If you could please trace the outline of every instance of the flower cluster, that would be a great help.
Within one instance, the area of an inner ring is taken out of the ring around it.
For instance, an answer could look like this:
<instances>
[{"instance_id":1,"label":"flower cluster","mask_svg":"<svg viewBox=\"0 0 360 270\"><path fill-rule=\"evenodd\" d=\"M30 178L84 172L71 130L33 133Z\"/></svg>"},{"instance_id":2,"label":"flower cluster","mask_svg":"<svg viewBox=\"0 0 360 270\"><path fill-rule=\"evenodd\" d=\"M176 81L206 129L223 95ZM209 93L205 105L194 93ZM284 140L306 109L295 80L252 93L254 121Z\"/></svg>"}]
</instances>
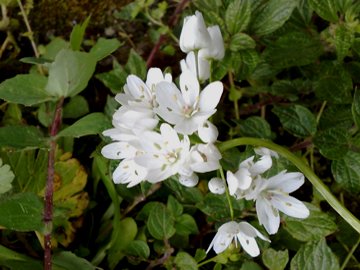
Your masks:
<instances>
[{"instance_id":1,"label":"flower cluster","mask_svg":"<svg viewBox=\"0 0 360 270\"><path fill-rule=\"evenodd\" d=\"M124 88L124 92L116 95L115 99L121 106L113 115L113 128L104 131L104 135L109 137L114 141L102 148L102 155L110 159L121 160L118 166L113 173L113 179L115 183L127 184L128 187L132 187L144 181L154 183L165 180L172 176L177 175L180 183L186 186L195 186L198 182L197 174L219 169L220 152L214 145L218 135L218 129L208 120L215 112L223 91L223 84L219 81L211 82L202 90L199 82L209 78L210 70L209 59L221 59L224 54L224 47L221 33L218 26L206 28L202 15L197 11L195 16L186 17L180 40L180 46L182 50L188 53L187 59L181 62L182 72L179 79L179 88L172 80L171 74L163 74L159 68L150 68L145 82L135 75L128 75ZM188 137L193 134L197 135L203 143L192 144ZM207 76L199 76L198 70L206 72ZM203 61L207 63L206 71L202 65ZM199 67L194 66L197 62Z\"/></svg>"}]
</instances>

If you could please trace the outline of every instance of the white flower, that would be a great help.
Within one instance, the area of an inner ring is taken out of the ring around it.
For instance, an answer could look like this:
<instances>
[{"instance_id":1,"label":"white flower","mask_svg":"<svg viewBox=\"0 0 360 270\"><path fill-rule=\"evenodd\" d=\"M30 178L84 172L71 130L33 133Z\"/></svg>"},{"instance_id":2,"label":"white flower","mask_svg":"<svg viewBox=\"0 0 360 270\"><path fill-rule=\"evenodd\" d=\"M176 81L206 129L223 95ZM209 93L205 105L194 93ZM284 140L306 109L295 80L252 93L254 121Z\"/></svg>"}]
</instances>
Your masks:
<instances>
[{"instance_id":1,"label":"white flower","mask_svg":"<svg viewBox=\"0 0 360 270\"><path fill-rule=\"evenodd\" d=\"M199 52L199 53L203 58L210 59L214 59L219 60L223 59L225 52L224 46L224 42L222 36L221 31L218 25L216 25L207 28L209 34L211 39L210 46L208 47L202 48Z\"/></svg>"},{"instance_id":2,"label":"white flower","mask_svg":"<svg viewBox=\"0 0 360 270\"><path fill-rule=\"evenodd\" d=\"M194 15L185 17L182 30L180 36L179 44L182 51L186 53L203 48L207 47L210 42L211 42L211 38L205 24L202 14L197 10Z\"/></svg>"},{"instance_id":3,"label":"white flower","mask_svg":"<svg viewBox=\"0 0 360 270\"><path fill-rule=\"evenodd\" d=\"M279 211L280 211L289 216L297 218L307 218L309 215L309 211L303 203L297 199L288 194L298 189L304 182L304 178L303 174L297 172L287 173L283 171L278 174L268 179L257 179L255 185L252 197L256 200L256 209L259 221L259 223L263 225L269 234L275 234L278 230L280 223L280 218Z\"/></svg>"},{"instance_id":4,"label":"white flower","mask_svg":"<svg viewBox=\"0 0 360 270\"><path fill-rule=\"evenodd\" d=\"M214 125L209 121L205 121L203 124L198 127L198 133L199 137L203 142L208 143L214 143L217 139L219 133L217 127Z\"/></svg>"},{"instance_id":5,"label":"white flower","mask_svg":"<svg viewBox=\"0 0 360 270\"><path fill-rule=\"evenodd\" d=\"M199 181L199 178L197 174L193 173L189 174L191 175L186 175L180 174L179 177L179 183L187 187L193 187L197 185Z\"/></svg>"},{"instance_id":6,"label":"white flower","mask_svg":"<svg viewBox=\"0 0 360 270\"><path fill-rule=\"evenodd\" d=\"M160 107L155 108L156 113L167 122L175 125L175 130L182 134L189 135L193 133L212 115L216 112L216 107L220 99L223 90L223 86L221 82L217 81L210 84L200 93L200 89L199 82L193 74L189 72L183 72L180 76L180 87L181 91L177 88L175 84L163 81L157 84L156 89L156 99Z\"/></svg>"},{"instance_id":7,"label":"white flower","mask_svg":"<svg viewBox=\"0 0 360 270\"><path fill-rule=\"evenodd\" d=\"M180 140L177 133L170 125L163 123L160 127L160 133L152 131L147 131L143 133L143 138L138 142L140 142L145 153L134 158L135 162L139 165L147 169L148 172L146 178L147 181L154 183L164 180L173 175L177 174L181 169L188 158L190 151L190 142L188 137L184 136L182 140Z\"/></svg>"},{"instance_id":8,"label":"white flower","mask_svg":"<svg viewBox=\"0 0 360 270\"><path fill-rule=\"evenodd\" d=\"M186 59L181 60L180 63L181 68L182 72L186 72L187 71L193 73L200 81L204 81L210 78L210 62L206 59L202 57L200 52L196 54L192 51L187 54ZM197 54L197 58L196 60L196 56Z\"/></svg>"},{"instance_id":9,"label":"white flower","mask_svg":"<svg viewBox=\"0 0 360 270\"><path fill-rule=\"evenodd\" d=\"M250 256L255 257L259 255L260 251L255 239L255 237L259 237L264 240L270 242L270 240L263 235L257 230L253 226L246 222L242 222L238 223L234 221L230 221L220 226L218 230L207 251L208 252L213 247L214 251L218 254L222 252L228 248L232 241L235 241L235 245L237 246L237 240L239 241L245 252L247 252Z\"/></svg>"},{"instance_id":10,"label":"white flower","mask_svg":"<svg viewBox=\"0 0 360 270\"><path fill-rule=\"evenodd\" d=\"M258 147L254 149L255 153L262 156L267 155L277 158L279 158L279 157L278 153L267 148L263 147Z\"/></svg>"},{"instance_id":11,"label":"white flower","mask_svg":"<svg viewBox=\"0 0 360 270\"><path fill-rule=\"evenodd\" d=\"M220 195L224 193L226 188L224 182L221 178L215 177L208 182L208 187L210 191L211 192L215 194L220 194Z\"/></svg>"},{"instance_id":12,"label":"white flower","mask_svg":"<svg viewBox=\"0 0 360 270\"><path fill-rule=\"evenodd\" d=\"M129 188L134 186L144 181L146 177L148 172L147 169L137 164L134 160L135 159L123 159L115 170L112 175L114 183L119 184L128 184L127 187Z\"/></svg>"},{"instance_id":13,"label":"white flower","mask_svg":"<svg viewBox=\"0 0 360 270\"><path fill-rule=\"evenodd\" d=\"M196 172L203 173L213 171L219 169L220 165L220 162L219 162L222 157L219 151L216 146L210 143L208 144L198 144L192 147L190 153L190 160L187 160L189 161L191 170L192 170Z\"/></svg>"}]
</instances>

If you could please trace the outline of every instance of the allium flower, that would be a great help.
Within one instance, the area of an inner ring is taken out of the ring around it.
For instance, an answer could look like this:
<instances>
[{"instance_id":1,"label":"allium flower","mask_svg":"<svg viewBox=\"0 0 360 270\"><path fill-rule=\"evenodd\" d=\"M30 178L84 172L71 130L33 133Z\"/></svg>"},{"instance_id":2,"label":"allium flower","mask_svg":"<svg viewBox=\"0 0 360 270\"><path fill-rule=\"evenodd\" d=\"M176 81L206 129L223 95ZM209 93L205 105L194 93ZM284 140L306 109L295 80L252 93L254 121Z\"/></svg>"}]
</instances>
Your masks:
<instances>
[{"instance_id":1,"label":"allium flower","mask_svg":"<svg viewBox=\"0 0 360 270\"><path fill-rule=\"evenodd\" d=\"M210 62L206 59L202 57L202 53L200 53L200 52L196 54L192 51L187 54L186 59L181 60L180 63L181 68L182 72L188 72L186 71L193 73L200 81L204 81L210 78Z\"/></svg>"},{"instance_id":2,"label":"allium flower","mask_svg":"<svg viewBox=\"0 0 360 270\"><path fill-rule=\"evenodd\" d=\"M186 53L203 48L207 47L210 42L211 42L211 38L205 24L202 14L197 10L194 15L185 17L182 30L180 36L179 44L182 51Z\"/></svg>"},{"instance_id":3,"label":"allium flower","mask_svg":"<svg viewBox=\"0 0 360 270\"><path fill-rule=\"evenodd\" d=\"M207 28L209 34L211 39L211 41L209 44L210 46L200 49L199 54L202 57L208 59L212 59L219 60L223 59L225 52L224 46L224 42L222 36L221 31L218 25L216 25Z\"/></svg>"},{"instance_id":4,"label":"allium flower","mask_svg":"<svg viewBox=\"0 0 360 270\"><path fill-rule=\"evenodd\" d=\"M260 178L256 180L255 185L251 194L249 194L252 199L256 200L256 209L259 221L259 223L263 225L269 234L274 234L278 231L280 223L280 218L279 211L280 211L289 216L297 218L307 218L309 215L309 211L303 203L297 199L288 194L298 189L304 182L304 175L297 172L287 173L283 171L278 174L268 179L262 179Z\"/></svg>"},{"instance_id":5,"label":"allium flower","mask_svg":"<svg viewBox=\"0 0 360 270\"><path fill-rule=\"evenodd\" d=\"M208 187L210 191L211 192L215 194L220 194L220 195L224 193L226 188L224 182L221 178L217 177L213 177L208 183Z\"/></svg>"},{"instance_id":6,"label":"allium flower","mask_svg":"<svg viewBox=\"0 0 360 270\"><path fill-rule=\"evenodd\" d=\"M257 230L253 226L246 222L242 222L238 223L234 221L230 221L220 226L218 230L207 251L208 252L212 247L217 254L222 252L228 248L232 241L235 241L235 245L237 245L237 240L239 241L245 252L247 252L250 256L255 257L259 255L260 251L256 241L254 237L258 237L266 241L271 241L263 235Z\"/></svg>"},{"instance_id":7,"label":"allium flower","mask_svg":"<svg viewBox=\"0 0 360 270\"><path fill-rule=\"evenodd\" d=\"M180 91L174 83L164 82L164 81L157 84L156 89L156 99L160 107L155 108L156 113L167 122L175 125L175 130L182 134L189 135L193 133L212 115L216 112L216 107L220 99L223 89L222 83L218 81L211 83L200 93L200 89L199 82L193 74L189 72L185 72L180 75Z\"/></svg>"}]
</instances>

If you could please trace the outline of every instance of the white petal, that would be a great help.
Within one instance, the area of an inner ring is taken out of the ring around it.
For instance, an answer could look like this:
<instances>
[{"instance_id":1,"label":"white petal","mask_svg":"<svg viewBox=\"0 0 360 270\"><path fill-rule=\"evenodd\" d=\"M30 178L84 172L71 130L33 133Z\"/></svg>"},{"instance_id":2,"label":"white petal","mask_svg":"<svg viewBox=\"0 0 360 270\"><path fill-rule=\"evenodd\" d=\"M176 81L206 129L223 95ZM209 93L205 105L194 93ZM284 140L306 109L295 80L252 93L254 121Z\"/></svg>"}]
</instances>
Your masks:
<instances>
[{"instance_id":1,"label":"white petal","mask_svg":"<svg viewBox=\"0 0 360 270\"><path fill-rule=\"evenodd\" d=\"M259 221L259 223L265 227L266 231L270 234L274 234L278 231L280 223L280 214L279 216L278 210L273 207L272 206L269 201L261 197L259 197L256 201L256 209Z\"/></svg>"},{"instance_id":2,"label":"white petal","mask_svg":"<svg viewBox=\"0 0 360 270\"><path fill-rule=\"evenodd\" d=\"M137 100L149 100L153 97L150 94L150 92L147 86L140 78L135 75L130 74L127 78L126 84L129 91L132 96Z\"/></svg>"},{"instance_id":3,"label":"white petal","mask_svg":"<svg viewBox=\"0 0 360 270\"><path fill-rule=\"evenodd\" d=\"M185 118L184 116L180 116L175 124L174 128L178 133L186 135L190 135L194 133L198 128L198 124L195 120L197 119L193 118ZM166 120L165 117L164 119Z\"/></svg>"},{"instance_id":4,"label":"white petal","mask_svg":"<svg viewBox=\"0 0 360 270\"><path fill-rule=\"evenodd\" d=\"M211 192L215 194L221 194L225 193L225 189L226 189L224 182L221 178L215 177L208 182L208 187L210 191Z\"/></svg>"},{"instance_id":5,"label":"white petal","mask_svg":"<svg viewBox=\"0 0 360 270\"><path fill-rule=\"evenodd\" d=\"M258 147L254 149L255 153L262 156L265 155L269 155L273 157L277 158L279 157L278 153L267 148L263 147Z\"/></svg>"},{"instance_id":6,"label":"white petal","mask_svg":"<svg viewBox=\"0 0 360 270\"><path fill-rule=\"evenodd\" d=\"M158 84L160 82L165 80L164 76L162 72L159 68L151 68L148 70L146 84L150 89L150 90L154 90L157 83Z\"/></svg>"},{"instance_id":7,"label":"white petal","mask_svg":"<svg viewBox=\"0 0 360 270\"><path fill-rule=\"evenodd\" d=\"M235 174L235 175L238 180L238 188L245 190L249 188L252 182L253 178L252 178L249 170L245 168L239 168L239 169Z\"/></svg>"},{"instance_id":8,"label":"white petal","mask_svg":"<svg viewBox=\"0 0 360 270\"><path fill-rule=\"evenodd\" d=\"M229 194L233 196L237 190L239 185L238 183L238 179L237 178L232 172L228 171L227 172L227 176L226 178L229 190Z\"/></svg>"},{"instance_id":9,"label":"white petal","mask_svg":"<svg viewBox=\"0 0 360 270\"><path fill-rule=\"evenodd\" d=\"M225 52L223 39L222 36L221 31L218 25L213 26L207 28L207 29L211 38L211 46L208 48L201 49L200 51L204 57L208 58L212 58L217 60L221 60L224 56Z\"/></svg>"},{"instance_id":10,"label":"white petal","mask_svg":"<svg viewBox=\"0 0 360 270\"><path fill-rule=\"evenodd\" d=\"M240 228L242 233L243 233L250 237L259 237L263 240L270 242L270 240L262 234L254 227L250 224L246 222L240 222L239 225Z\"/></svg>"},{"instance_id":11,"label":"white petal","mask_svg":"<svg viewBox=\"0 0 360 270\"><path fill-rule=\"evenodd\" d=\"M180 74L180 87L181 91L185 104L192 107L195 103L199 97L199 93L200 89L199 83L195 75L188 71L186 71Z\"/></svg>"},{"instance_id":12,"label":"white petal","mask_svg":"<svg viewBox=\"0 0 360 270\"><path fill-rule=\"evenodd\" d=\"M133 186L143 181L144 181L147 171L146 169L136 164L133 160L129 159L124 159L115 170L113 173L113 180L115 183L128 184L129 187Z\"/></svg>"},{"instance_id":13,"label":"white petal","mask_svg":"<svg viewBox=\"0 0 360 270\"><path fill-rule=\"evenodd\" d=\"M254 164L253 160L255 157L256 156L252 156L243 161L239 164L239 168L246 168L250 170L250 169L253 165Z\"/></svg>"},{"instance_id":14,"label":"white petal","mask_svg":"<svg viewBox=\"0 0 360 270\"><path fill-rule=\"evenodd\" d=\"M105 157L109 159L118 159L131 158L135 157L137 150L136 148L131 145L127 142L115 142L109 144L105 146L101 149L101 154Z\"/></svg>"},{"instance_id":15,"label":"white petal","mask_svg":"<svg viewBox=\"0 0 360 270\"><path fill-rule=\"evenodd\" d=\"M181 111L185 104L180 92L174 83L171 83L164 81L159 83L156 86L156 99L159 104L159 106L164 108L168 110L168 113L176 113L181 114ZM171 123L174 124L176 123Z\"/></svg>"},{"instance_id":16,"label":"white petal","mask_svg":"<svg viewBox=\"0 0 360 270\"><path fill-rule=\"evenodd\" d=\"M246 235L241 232L240 231L237 235L237 237L240 243L244 250L245 251L251 256L254 257L258 256L260 253L260 251L256 241L253 237L250 237Z\"/></svg>"},{"instance_id":17,"label":"white petal","mask_svg":"<svg viewBox=\"0 0 360 270\"><path fill-rule=\"evenodd\" d=\"M281 191L285 193L290 193L296 190L302 185L304 184L304 176L302 173L296 172L286 173L286 171L283 171L278 174L268 179L267 189L270 190L277 190Z\"/></svg>"},{"instance_id":18,"label":"white petal","mask_svg":"<svg viewBox=\"0 0 360 270\"><path fill-rule=\"evenodd\" d=\"M164 140L163 143L165 146L165 147L174 148L179 148L180 144L180 141L177 132L168 124L164 123L160 125L160 130L163 140Z\"/></svg>"},{"instance_id":19,"label":"white petal","mask_svg":"<svg viewBox=\"0 0 360 270\"><path fill-rule=\"evenodd\" d=\"M271 201L272 205L279 210L289 216L291 216L297 218L306 218L308 217L310 213L307 207L299 200L291 196L284 195L280 194L273 194Z\"/></svg>"},{"instance_id":20,"label":"white petal","mask_svg":"<svg viewBox=\"0 0 360 270\"><path fill-rule=\"evenodd\" d=\"M183 175L179 175L179 182L184 186L189 187L193 187L197 185L199 181L199 177L195 174L194 173L190 176Z\"/></svg>"},{"instance_id":21,"label":"white petal","mask_svg":"<svg viewBox=\"0 0 360 270\"><path fill-rule=\"evenodd\" d=\"M198 134L200 138L203 142L209 143L213 143L215 142L217 138L219 133L217 127L210 122L211 121L207 121L200 125L198 129Z\"/></svg>"},{"instance_id":22,"label":"white petal","mask_svg":"<svg viewBox=\"0 0 360 270\"><path fill-rule=\"evenodd\" d=\"M257 161L254 164L250 169L252 176L256 176L263 173L272 167L272 160L270 155L264 155Z\"/></svg>"},{"instance_id":23,"label":"white petal","mask_svg":"<svg viewBox=\"0 0 360 270\"><path fill-rule=\"evenodd\" d=\"M200 93L200 97L199 106L200 110L205 112L207 111L211 111L215 109L219 102L223 91L223 84L219 81L215 81L217 82L213 82L206 86L204 90Z\"/></svg>"}]
</instances>

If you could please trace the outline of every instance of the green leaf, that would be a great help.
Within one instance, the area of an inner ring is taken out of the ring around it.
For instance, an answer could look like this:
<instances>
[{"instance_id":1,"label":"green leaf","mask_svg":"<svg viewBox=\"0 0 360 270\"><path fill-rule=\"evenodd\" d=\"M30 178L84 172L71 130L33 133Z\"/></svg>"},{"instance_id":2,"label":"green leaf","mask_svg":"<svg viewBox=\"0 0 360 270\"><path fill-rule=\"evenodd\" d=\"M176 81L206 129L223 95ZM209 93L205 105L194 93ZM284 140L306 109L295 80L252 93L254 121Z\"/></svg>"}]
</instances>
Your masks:
<instances>
[{"instance_id":1,"label":"green leaf","mask_svg":"<svg viewBox=\"0 0 360 270\"><path fill-rule=\"evenodd\" d=\"M286 130L295 136L304 138L308 136L315 135L317 127L315 116L306 107L299 105L292 105L287 107L280 107L278 106L274 107L272 111L279 117L280 121L284 128Z\"/></svg>"},{"instance_id":2,"label":"green leaf","mask_svg":"<svg viewBox=\"0 0 360 270\"><path fill-rule=\"evenodd\" d=\"M228 6L226 10L225 17L225 21L226 27L228 31L230 34L234 34L245 30L247 27L250 21L251 15L251 4L249 0L233 0Z\"/></svg>"},{"instance_id":3,"label":"green leaf","mask_svg":"<svg viewBox=\"0 0 360 270\"><path fill-rule=\"evenodd\" d=\"M70 41L71 49L75 51L76 51L80 50L82 42L84 37L85 31L88 25L91 16L88 16L85 21L81 24L79 24L75 25L70 35Z\"/></svg>"},{"instance_id":4,"label":"green leaf","mask_svg":"<svg viewBox=\"0 0 360 270\"><path fill-rule=\"evenodd\" d=\"M26 74L24 75L18 75L10 79L6 80L0 84L0 98L13 103L22 104L27 106L31 106L37 104L54 99L50 94L45 91L45 87L47 82L47 78L43 76L36 74Z\"/></svg>"},{"instance_id":5,"label":"green leaf","mask_svg":"<svg viewBox=\"0 0 360 270\"><path fill-rule=\"evenodd\" d=\"M133 49L131 49L128 60L125 66L125 69L128 74L132 74L136 75L142 79L145 79L147 71L146 70L146 63L142 58L141 56L136 53Z\"/></svg>"},{"instance_id":6,"label":"green leaf","mask_svg":"<svg viewBox=\"0 0 360 270\"><path fill-rule=\"evenodd\" d=\"M262 252L262 260L264 264L268 269L275 270L284 270L289 260L288 250L278 251L275 250L271 248L268 248Z\"/></svg>"},{"instance_id":7,"label":"green leaf","mask_svg":"<svg viewBox=\"0 0 360 270\"><path fill-rule=\"evenodd\" d=\"M344 128L338 127L334 127L318 132L314 138L314 142L315 146L319 148L321 154L329 159L339 159L343 157L348 151L349 147L349 136L348 131Z\"/></svg>"},{"instance_id":8,"label":"green leaf","mask_svg":"<svg viewBox=\"0 0 360 270\"><path fill-rule=\"evenodd\" d=\"M24 148L40 148L45 146L46 142L40 130L35 127L31 126L6 126L0 128L0 147L6 146L15 148L19 149Z\"/></svg>"},{"instance_id":9,"label":"green leaf","mask_svg":"<svg viewBox=\"0 0 360 270\"><path fill-rule=\"evenodd\" d=\"M167 209L172 213L174 217L176 217L180 216L183 212L183 208L182 204L181 204L171 195L169 195L167 203Z\"/></svg>"},{"instance_id":10,"label":"green leaf","mask_svg":"<svg viewBox=\"0 0 360 270\"><path fill-rule=\"evenodd\" d=\"M102 113L93 113L89 114L77 121L75 123L59 132L57 136L58 137L75 137L77 138L88 135L92 135L99 134L109 127L111 127L111 124L107 117Z\"/></svg>"},{"instance_id":11,"label":"green leaf","mask_svg":"<svg viewBox=\"0 0 360 270\"><path fill-rule=\"evenodd\" d=\"M15 176L10 167L8 164L3 164L3 162L1 158L0 159L0 196L8 191L12 188L12 182Z\"/></svg>"},{"instance_id":12,"label":"green leaf","mask_svg":"<svg viewBox=\"0 0 360 270\"><path fill-rule=\"evenodd\" d=\"M162 204L157 204L151 211L148 218L147 227L150 233L154 238L159 240L168 239L175 233L174 220L174 218L169 210Z\"/></svg>"},{"instance_id":13,"label":"green leaf","mask_svg":"<svg viewBox=\"0 0 360 270\"><path fill-rule=\"evenodd\" d=\"M126 79L128 74L124 71L123 67L115 61L114 60L113 69L113 70L104 73L96 74L95 77L101 81L104 85L110 89L113 94L116 94L122 91L123 89L124 84L126 83Z\"/></svg>"},{"instance_id":14,"label":"green leaf","mask_svg":"<svg viewBox=\"0 0 360 270\"><path fill-rule=\"evenodd\" d=\"M43 203L38 196L33 193L19 193L2 199L0 202L0 225L6 228L11 230L22 231L42 231L43 225Z\"/></svg>"},{"instance_id":15,"label":"green leaf","mask_svg":"<svg viewBox=\"0 0 360 270\"><path fill-rule=\"evenodd\" d=\"M183 270L197 270L198 268L197 263L192 256L191 257L188 253L180 251L176 256L174 262L177 267L176 269Z\"/></svg>"},{"instance_id":16,"label":"green leaf","mask_svg":"<svg viewBox=\"0 0 360 270\"><path fill-rule=\"evenodd\" d=\"M266 120L258 116L251 116L242 121L239 128L240 132L240 135L246 137L253 137L260 138L271 139L273 138L270 125L269 124Z\"/></svg>"},{"instance_id":17,"label":"green leaf","mask_svg":"<svg viewBox=\"0 0 360 270\"><path fill-rule=\"evenodd\" d=\"M261 10L259 14L255 17L252 23L252 29L255 34L261 36L272 33L279 28L288 20L297 4L297 0L269 0Z\"/></svg>"},{"instance_id":18,"label":"green leaf","mask_svg":"<svg viewBox=\"0 0 360 270\"><path fill-rule=\"evenodd\" d=\"M332 162L331 170L336 182L342 187L346 190L351 193L356 194L360 192L360 153L351 151L349 151L340 159Z\"/></svg>"},{"instance_id":19,"label":"green leaf","mask_svg":"<svg viewBox=\"0 0 360 270\"><path fill-rule=\"evenodd\" d=\"M40 261L34 259L25 255L19 253L0 245L0 266L4 266L12 270L42 270L43 268L43 263Z\"/></svg>"},{"instance_id":20,"label":"green leaf","mask_svg":"<svg viewBox=\"0 0 360 270\"><path fill-rule=\"evenodd\" d=\"M270 43L268 47L264 50L264 56L267 62L273 66L277 68L286 68L294 66L302 66L310 64L316 61L318 57L322 54L323 50L322 45L319 38L316 34L311 34L304 32L297 31L299 32L289 32L281 36L274 42Z\"/></svg>"},{"instance_id":21,"label":"green leaf","mask_svg":"<svg viewBox=\"0 0 360 270\"><path fill-rule=\"evenodd\" d=\"M315 93L319 99L331 102L337 104L348 104L352 102L351 93L353 87L352 80L350 74L340 65L335 63L329 62L323 62L320 71L321 76L318 81L314 84Z\"/></svg>"},{"instance_id":22,"label":"green leaf","mask_svg":"<svg viewBox=\"0 0 360 270\"><path fill-rule=\"evenodd\" d=\"M254 49L248 49L246 50L242 50L236 54L232 54L233 60L232 58L233 63L232 64L235 71L235 78L238 82L239 81L246 79L251 74L252 74L258 64L260 60L260 58L256 50ZM239 61L237 64L237 56L239 56ZM239 64L238 66L236 65Z\"/></svg>"},{"instance_id":23,"label":"green leaf","mask_svg":"<svg viewBox=\"0 0 360 270\"><path fill-rule=\"evenodd\" d=\"M121 43L116 39L111 39L99 38L94 46L91 48L90 53L90 54L94 56L94 58L98 61L106 57L118 49L121 45Z\"/></svg>"},{"instance_id":24,"label":"green leaf","mask_svg":"<svg viewBox=\"0 0 360 270\"><path fill-rule=\"evenodd\" d=\"M321 116L319 123L319 130L325 130L327 129L336 127L337 128L348 130L353 126L354 121L350 106L342 104L330 104L326 106L326 108Z\"/></svg>"},{"instance_id":25,"label":"green leaf","mask_svg":"<svg viewBox=\"0 0 360 270\"><path fill-rule=\"evenodd\" d=\"M78 118L88 113L89 113L89 106L87 101L84 97L77 95L70 99L70 100L63 108L63 118Z\"/></svg>"},{"instance_id":26,"label":"green leaf","mask_svg":"<svg viewBox=\"0 0 360 270\"><path fill-rule=\"evenodd\" d=\"M339 20L337 14L338 10L336 4L337 0L309 0L310 7L321 17L326 20L331 22L335 22Z\"/></svg>"},{"instance_id":27,"label":"green leaf","mask_svg":"<svg viewBox=\"0 0 360 270\"><path fill-rule=\"evenodd\" d=\"M351 47L355 37L353 30L348 27L344 24L340 24L336 26L335 33L335 44L337 56L338 60L341 61L349 54L349 50Z\"/></svg>"},{"instance_id":28,"label":"green leaf","mask_svg":"<svg viewBox=\"0 0 360 270\"><path fill-rule=\"evenodd\" d=\"M51 63L52 61L49 59L48 59L41 57L37 58L39 57L23 57L25 58L21 58L20 61L24 63L33 64L38 64L42 65L47 63Z\"/></svg>"},{"instance_id":29,"label":"green leaf","mask_svg":"<svg viewBox=\"0 0 360 270\"><path fill-rule=\"evenodd\" d=\"M150 256L150 249L147 243L141 240L133 240L132 243L131 241L127 247L126 252L127 255L139 257L145 260Z\"/></svg>"},{"instance_id":30,"label":"green leaf","mask_svg":"<svg viewBox=\"0 0 360 270\"><path fill-rule=\"evenodd\" d=\"M244 33L236 33L236 34L232 36L230 41L229 48L232 51L238 51L244 49L251 49L255 48L256 44L254 40L248 35Z\"/></svg>"},{"instance_id":31,"label":"green leaf","mask_svg":"<svg viewBox=\"0 0 360 270\"><path fill-rule=\"evenodd\" d=\"M47 46L43 49L46 51L42 52L42 57L49 60L53 61L58 53L63 49L69 49L70 46L68 42L61 38L57 37L53 39L46 45Z\"/></svg>"},{"instance_id":32,"label":"green leaf","mask_svg":"<svg viewBox=\"0 0 360 270\"><path fill-rule=\"evenodd\" d=\"M184 214L177 218L176 219L175 227L176 229L176 233L183 236L186 236L190 234L196 234L199 232L198 229L195 219L192 216L188 214Z\"/></svg>"},{"instance_id":33,"label":"green leaf","mask_svg":"<svg viewBox=\"0 0 360 270\"><path fill-rule=\"evenodd\" d=\"M327 245L325 239L321 239L320 241L316 242L311 242L306 244L301 247L291 261L290 270L311 270L318 269L335 270L339 270L339 264L336 256L332 253L331 249Z\"/></svg>"},{"instance_id":34,"label":"green leaf","mask_svg":"<svg viewBox=\"0 0 360 270\"><path fill-rule=\"evenodd\" d=\"M354 97L352 105L352 113L354 121L358 129L360 129L360 91L359 89L355 89Z\"/></svg>"},{"instance_id":35,"label":"green leaf","mask_svg":"<svg viewBox=\"0 0 360 270\"><path fill-rule=\"evenodd\" d=\"M165 185L175 194L177 199L182 203L189 204L194 204L201 201L203 199L203 195L201 191L197 188L193 188L185 187L179 183L179 181L172 179L168 179L170 180L165 181Z\"/></svg>"},{"instance_id":36,"label":"green leaf","mask_svg":"<svg viewBox=\"0 0 360 270\"><path fill-rule=\"evenodd\" d=\"M69 50L67 49L62 49L55 58L54 62L50 65L49 72L49 76L47 84L45 90L51 95L59 97L71 97L76 95L85 89L91 77L95 70L96 60L91 54L83 52Z\"/></svg>"},{"instance_id":37,"label":"green leaf","mask_svg":"<svg viewBox=\"0 0 360 270\"><path fill-rule=\"evenodd\" d=\"M81 258L77 256L73 253L68 251L62 251L62 252L54 254L52 261L53 265L53 270L70 270L74 269L89 270L94 270L98 268L94 266L89 262L83 258Z\"/></svg>"},{"instance_id":38,"label":"green leaf","mask_svg":"<svg viewBox=\"0 0 360 270\"><path fill-rule=\"evenodd\" d=\"M305 242L314 240L318 240L331 234L335 232L337 228L336 224L330 216L314 206L310 204L306 204L310 211L309 217L305 219L299 219L285 216L284 220L284 224L283 228L293 236L297 240Z\"/></svg>"}]
</instances>

